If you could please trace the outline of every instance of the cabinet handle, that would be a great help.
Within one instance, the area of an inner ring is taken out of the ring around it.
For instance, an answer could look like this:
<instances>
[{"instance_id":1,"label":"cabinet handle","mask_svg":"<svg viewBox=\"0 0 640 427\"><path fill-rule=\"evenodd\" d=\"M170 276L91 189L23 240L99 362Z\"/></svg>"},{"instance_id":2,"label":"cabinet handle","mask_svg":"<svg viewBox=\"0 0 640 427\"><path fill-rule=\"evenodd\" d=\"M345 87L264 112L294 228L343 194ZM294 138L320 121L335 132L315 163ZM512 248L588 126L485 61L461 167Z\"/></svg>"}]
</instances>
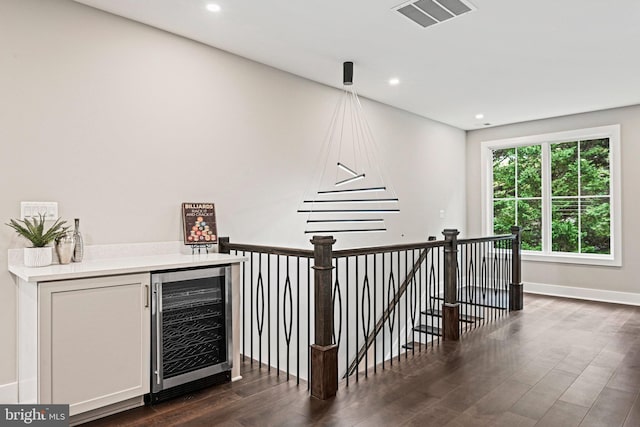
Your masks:
<instances>
[{"instance_id":1,"label":"cabinet handle","mask_svg":"<svg viewBox=\"0 0 640 427\"><path fill-rule=\"evenodd\" d=\"M162 355L161 351L162 333L162 289L159 283L154 283L154 287L156 316L155 324L156 328L156 363L157 371L155 369L156 381L159 386L162 382L160 370L162 369Z\"/></svg>"},{"instance_id":2,"label":"cabinet handle","mask_svg":"<svg viewBox=\"0 0 640 427\"><path fill-rule=\"evenodd\" d=\"M150 299L149 293L150 295L149 289L149 285L145 285L145 308L148 308L149 306L149 297Z\"/></svg>"}]
</instances>

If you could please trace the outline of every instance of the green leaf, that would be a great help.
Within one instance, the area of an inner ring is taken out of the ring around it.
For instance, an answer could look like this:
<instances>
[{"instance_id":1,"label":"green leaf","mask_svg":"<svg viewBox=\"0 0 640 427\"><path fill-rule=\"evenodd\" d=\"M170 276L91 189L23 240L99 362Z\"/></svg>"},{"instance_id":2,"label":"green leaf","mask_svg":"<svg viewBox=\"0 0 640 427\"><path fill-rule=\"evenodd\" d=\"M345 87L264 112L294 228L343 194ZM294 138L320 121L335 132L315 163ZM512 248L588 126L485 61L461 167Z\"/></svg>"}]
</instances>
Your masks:
<instances>
[{"instance_id":1,"label":"green leaf","mask_svg":"<svg viewBox=\"0 0 640 427\"><path fill-rule=\"evenodd\" d=\"M54 241L63 235L68 231L69 227L65 226L66 222L58 218L51 227L49 227L45 232L45 216L40 214L38 218L34 217L33 219L17 220L11 219L6 225L14 229L18 235L30 241L33 247L43 247Z\"/></svg>"}]
</instances>

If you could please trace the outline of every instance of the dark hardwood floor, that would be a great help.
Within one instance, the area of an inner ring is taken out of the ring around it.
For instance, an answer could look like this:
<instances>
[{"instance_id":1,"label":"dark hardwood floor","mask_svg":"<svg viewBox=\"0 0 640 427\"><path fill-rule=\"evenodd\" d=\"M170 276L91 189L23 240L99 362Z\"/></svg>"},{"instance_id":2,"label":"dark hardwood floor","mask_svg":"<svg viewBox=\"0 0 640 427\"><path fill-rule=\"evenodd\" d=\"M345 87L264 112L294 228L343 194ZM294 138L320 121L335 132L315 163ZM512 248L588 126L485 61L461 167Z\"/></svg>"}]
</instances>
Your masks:
<instances>
[{"instance_id":1,"label":"dark hardwood floor","mask_svg":"<svg viewBox=\"0 0 640 427\"><path fill-rule=\"evenodd\" d=\"M581 426L640 427L640 307L616 305L531 295L526 294L524 309L463 335L459 343L445 343L409 358L367 378L361 375L359 382L351 381L348 388L342 382L336 398L322 402L308 396L306 382L297 387L294 379L288 382L285 377L247 363L242 366L243 380L205 390L150 407L142 407L87 424L87 426L350 426L556 426L560 427Z\"/></svg>"}]
</instances>

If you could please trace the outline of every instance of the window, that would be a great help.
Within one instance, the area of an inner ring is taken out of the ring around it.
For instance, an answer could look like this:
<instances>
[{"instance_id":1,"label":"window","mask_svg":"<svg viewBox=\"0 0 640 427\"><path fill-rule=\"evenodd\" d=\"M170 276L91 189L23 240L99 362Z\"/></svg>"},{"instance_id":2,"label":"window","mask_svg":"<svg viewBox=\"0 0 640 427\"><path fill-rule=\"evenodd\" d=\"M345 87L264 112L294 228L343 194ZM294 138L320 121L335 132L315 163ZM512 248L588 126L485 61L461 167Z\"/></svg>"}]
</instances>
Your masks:
<instances>
[{"instance_id":1,"label":"window","mask_svg":"<svg viewBox=\"0 0 640 427\"><path fill-rule=\"evenodd\" d=\"M619 135L620 131L619 125L487 142L483 143L484 181L484 221L486 233L501 234L509 233L512 224L522 226L522 248L525 259L610 265L620 265Z\"/></svg>"}]
</instances>

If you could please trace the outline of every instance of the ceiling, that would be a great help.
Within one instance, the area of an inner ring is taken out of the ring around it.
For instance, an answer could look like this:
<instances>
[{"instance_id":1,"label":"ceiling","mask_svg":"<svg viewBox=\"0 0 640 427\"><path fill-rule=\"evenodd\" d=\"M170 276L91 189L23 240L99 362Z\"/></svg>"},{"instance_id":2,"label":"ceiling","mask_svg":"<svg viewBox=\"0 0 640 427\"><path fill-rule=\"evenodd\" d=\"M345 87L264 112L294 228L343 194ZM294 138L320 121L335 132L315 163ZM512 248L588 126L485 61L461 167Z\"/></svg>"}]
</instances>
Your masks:
<instances>
[{"instance_id":1,"label":"ceiling","mask_svg":"<svg viewBox=\"0 0 640 427\"><path fill-rule=\"evenodd\" d=\"M81 3L165 30L330 86L342 87L342 61L354 61L354 87L360 95L442 122L467 130L629 105L640 104L640 0L470 0L475 10L425 29L394 10L405 3L394 0L75 0ZM218 3L222 10L214 14L205 9L208 3ZM393 87L387 82L395 76L401 83ZM475 118L481 112L485 118Z\"/></svg>"}]
</instances>

